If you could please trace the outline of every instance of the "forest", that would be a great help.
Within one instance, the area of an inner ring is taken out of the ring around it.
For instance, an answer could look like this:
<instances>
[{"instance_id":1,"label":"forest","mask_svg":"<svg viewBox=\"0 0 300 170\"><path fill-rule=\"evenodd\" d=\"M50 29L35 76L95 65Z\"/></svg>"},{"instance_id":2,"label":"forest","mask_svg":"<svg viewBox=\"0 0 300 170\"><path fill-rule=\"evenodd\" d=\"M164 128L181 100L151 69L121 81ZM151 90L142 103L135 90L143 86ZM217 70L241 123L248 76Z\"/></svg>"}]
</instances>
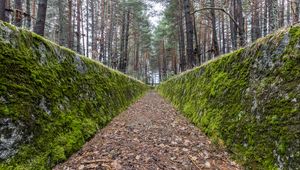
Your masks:
<instances>
[{"instance_id":1,"label":"forest","mask_svg":"<svg viewBox=\"0 0 300 170\"><path fill-rule=\"evenodd\" d=\"M155 84L166 79L171 76L200 65L221 55L231 52L275 31L280 28L292 25L299 22L300 6L300 0L171 0L70 0L66 1L52 0L0 0L0 19L20 27L24 27L50 39L60 45L71 49L94 60L99 61L112 68L137 78L149 84ZM160 18L155 22L151 22L151 17ZM157 4L162 10L156 9Z\"/></svg>"},{"instance_id":2,"label":"forest","mask_svg":"<svg viewBox=\"0 0 300 170\"><path fill-rule=\"evenodd\" d=\"M249 169L291 169L300 170L300 41L300 0L0 0L0 170L97 169L117 170L148 169L228 169L232 170Z\"/></svg>"}]
</instances>

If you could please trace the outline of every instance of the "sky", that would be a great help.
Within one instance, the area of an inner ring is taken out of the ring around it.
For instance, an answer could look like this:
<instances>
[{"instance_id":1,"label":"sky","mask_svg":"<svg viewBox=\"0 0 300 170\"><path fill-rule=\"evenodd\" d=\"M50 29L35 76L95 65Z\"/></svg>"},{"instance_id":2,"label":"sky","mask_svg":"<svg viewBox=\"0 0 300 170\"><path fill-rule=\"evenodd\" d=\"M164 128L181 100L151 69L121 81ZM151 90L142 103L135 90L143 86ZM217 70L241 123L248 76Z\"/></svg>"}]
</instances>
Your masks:
<instances>
[{"instance_id":1,"label":"sky","mask_svg":"<svg viewBox=\"0 0 300 170\"><path fill-rule=\"evenodd\" d=\"M163 12L165 8L161 3L157 3L149 1L146 2L152 6L151 12L150 10L149 13L150 15L151 13L150 17L150 21L152 25L156 27L157 25L158 27L159 22L162 18L163 14Z\"/></svg>"}]
</instances>

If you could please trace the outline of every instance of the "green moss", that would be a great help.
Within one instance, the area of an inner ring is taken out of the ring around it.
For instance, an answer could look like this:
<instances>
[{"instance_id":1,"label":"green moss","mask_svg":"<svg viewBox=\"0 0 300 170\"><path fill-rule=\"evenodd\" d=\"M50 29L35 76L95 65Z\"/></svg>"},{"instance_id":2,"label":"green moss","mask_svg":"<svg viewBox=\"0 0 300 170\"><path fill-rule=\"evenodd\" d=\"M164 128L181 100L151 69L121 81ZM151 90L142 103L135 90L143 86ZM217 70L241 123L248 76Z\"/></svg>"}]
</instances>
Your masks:
<instances>
[{"instance_id":1,"label":"green moss","mask_svg":"<svg viewBox=\"0 0 300 170\"><path fill-rule=\"evenodd\" d=\"M102 64L81 56L70 50L59 46L35 34L25 30L15 28L9 24L0 22L0 120L8 118L14 122L19 122L22 126L23 139L18 146L18 150L17 154L5 160L0 160L0 169L50 169L57 164L67 159L70 155L76 151L100 129L110 122L112 118L125 109L148 89L146 85L121 73L108 68ZM4 35L10 37L9 42L4 39Z\"/></svg>"},{"instance_id":2,"label":"green moss","mask_svg":"<svg viewBox=\"0 0 300 170\"><path fill-rule=\"evenodd\" d=\"M287 30L282 30L274 34L261 39L247 47L221 57L200 67L194 69L174 77L163 83L157 88L160 93L168 99L192 121L196 125L211 138L214 142L226 147L232 154L232 156L248 169L299 169L300 132L299 128L300 86L300 26L295 26Z\"/></svg>"}]
</instances>

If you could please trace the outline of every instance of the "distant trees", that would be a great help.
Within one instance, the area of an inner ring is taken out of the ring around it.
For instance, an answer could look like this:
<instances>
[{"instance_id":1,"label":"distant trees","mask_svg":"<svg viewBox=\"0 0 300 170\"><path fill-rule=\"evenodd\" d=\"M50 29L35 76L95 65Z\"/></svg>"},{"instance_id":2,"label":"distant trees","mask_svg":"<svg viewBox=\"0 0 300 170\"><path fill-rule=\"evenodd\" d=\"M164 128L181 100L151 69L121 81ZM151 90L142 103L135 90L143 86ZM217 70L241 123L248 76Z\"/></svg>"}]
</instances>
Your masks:
<instances>
[{"instance_id":1,"label":"distant trees","mask_svg":"<svg viewBox=\"0 0 300 170\"><path fill-rule=\"evenodd\" d=\"M148 82L154 82L158 79L163 80L170 76L194 67L225 53L230 52L274 31L280 27L294 24L299 22L300 6L300 0L178 0L150 0L146 2L141 0L69 0L65 1L59 0L0 0L0 19L31 30L75 51L109 66ZM149 18L151 14L149 10L149 1L162 3L166 7L163 18L154 31L150 30L154 28L150 23Z\"/></svg>"},{"instance_id":2,"label":"distant trees","mask_svg":"<svg viewBox=\"0 0 300 170\"><path fill-rule=\"evenodd\" d=\"M166 3L165 17L161 24L166 26L157 28L156 34L166 31L165 35L165 39L173 38L173 32L177 33L177 45L173 46L173 41L165 41L165 47L172 46L176 49L174 55L178 56L178 67L181 72L196 65L200 65L205 62L220 55L237 49L255 40L276 30L280 27L286 26L299 22L300 6L300 0L251 0L247 1L241 0L196 0L192 1L188 0L171 0ZM166 54L167 62L167 77L175 72L171 64L174 59ZM160 76L162 80L166 78L162 72L164 65L160 64ZM169 27L177 29L168 29Z\"/></svg>"}]
</instances>

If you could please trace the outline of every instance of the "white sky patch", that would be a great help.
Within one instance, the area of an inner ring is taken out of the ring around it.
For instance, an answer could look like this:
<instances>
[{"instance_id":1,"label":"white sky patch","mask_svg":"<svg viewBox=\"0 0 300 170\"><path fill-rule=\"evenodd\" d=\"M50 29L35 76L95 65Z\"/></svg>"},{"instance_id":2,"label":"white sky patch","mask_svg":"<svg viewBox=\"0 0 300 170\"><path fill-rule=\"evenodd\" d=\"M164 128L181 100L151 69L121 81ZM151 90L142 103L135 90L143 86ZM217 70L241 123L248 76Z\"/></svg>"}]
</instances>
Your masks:
<instances>
[{"instance_id":1,"label":"white sky patch","mask_svg":"<svg viewBox=\"0 0 300 170\"><path fill-rule=\"evenodd\" d=\"M165 7L160 3L151 2L147 1L147 3L151 5L153 7L149 10L151 11L148 11L148 14L150 14L150 18L149 18L152 25L156 27L156 25L157 27L159 23L163 16L163 12L165 9Z\"/></svg>"}]
</instances>

